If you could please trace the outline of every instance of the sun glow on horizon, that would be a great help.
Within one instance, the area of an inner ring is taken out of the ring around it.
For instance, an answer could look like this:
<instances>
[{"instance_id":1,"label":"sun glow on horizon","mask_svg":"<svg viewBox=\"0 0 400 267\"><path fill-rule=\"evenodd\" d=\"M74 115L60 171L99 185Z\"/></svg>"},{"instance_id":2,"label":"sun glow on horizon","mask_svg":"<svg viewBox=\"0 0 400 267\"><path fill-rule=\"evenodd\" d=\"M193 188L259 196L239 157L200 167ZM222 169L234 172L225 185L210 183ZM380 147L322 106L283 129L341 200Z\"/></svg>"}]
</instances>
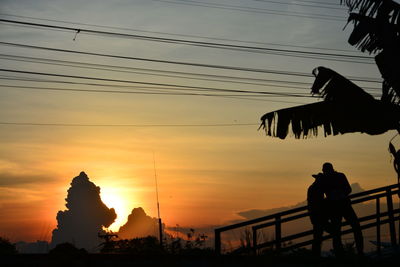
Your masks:
<instances>
[{"instance_id":1,"label":"sun glow on horizon","mask_svg":"<svg viewBox=\"0 0 400 267\"><path fill-rule=\"evenodd\" d=\"M105 187L101 189L101 198L104 204L109 208L114 208L115 211L117 215L116 219L107 229L115 232L118 231L121 226L125 224L131 211L131 209L127 198L123 197L120 193L118 189L109 187Z\"/></svg>"}]
</instances>

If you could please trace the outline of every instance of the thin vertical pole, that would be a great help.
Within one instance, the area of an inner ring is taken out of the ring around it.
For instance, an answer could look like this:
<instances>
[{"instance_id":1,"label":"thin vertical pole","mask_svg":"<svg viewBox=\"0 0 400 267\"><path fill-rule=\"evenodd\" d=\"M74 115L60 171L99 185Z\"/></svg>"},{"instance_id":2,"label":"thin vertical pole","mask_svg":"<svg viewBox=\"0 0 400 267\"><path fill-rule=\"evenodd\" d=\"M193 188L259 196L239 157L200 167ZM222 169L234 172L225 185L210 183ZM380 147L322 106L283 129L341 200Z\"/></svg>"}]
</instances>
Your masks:
<instances>
[{"instance_id":1,"label":"thin vertical pole","mask_svg":"<svg viewBox=\"0 0 400 267\"><path fill-rule=\"evenodd\" d=\"M380 219L380 198L377 198L376 201L376 216L377 214L376 222L377 224L376 229L377 247L377 252L379 256L381 252L381 238Z\"/></svg>"},{"instance_id":2,"label":"thin vertical pole","mask_svg":"<svg viewBox=\"0 0 400 267\"><path fill-rule=\"evenodd\" d=\"M393 211L393 203L392 198L391 189L388 189L386 190L387 206L389 221L389 225L391 242L392 246L396 246L396 233L394 216Z\"/></svg>"},{"instance_id":3,"label":"thin vertical pole","mask_svg":"<svg viewBox=\"0 0 400 267\"><path fill-rule=\"evenodd\" d=\"M255 228L254 227L252 232L253 232L252 236L253 234L253 246L254 254L257 255L257 229Z\"/></svg>"},{"instance_id":4,"label":"thin vertical pole","mask_svg":"<svg viewBox=\"0 0 400 267\"><path fill-rule=\"evenodd\" d=\"M275 219L275 234L276 248L277 252L280 252L281 248L281 218L280 216L276 216Z\"/></svg>"},{"instance_id":5,"label":"thin vertical pole","mask_svg":"<svg viewBox=\"0 0 400 267\"><path fill-rule=\"evenodd\" d=\"M159 238L160 246L163 246L163 238L162 225L162 221L160 215L160 207L159 202L158 189L158 185L156 169L155 158L155 154L153 150L153 156L154 174L155 180L156 192L157 210L158 215L159 233Z\"/></svg>"},{"instance_id":6,"label":"thin vertical pole","mask_svg":"<svg viewBox=\"0 0 400 267\"><path fill-rule=\"evenodd\" d=\"M215 230L215 251L217 255L220 255L221 253L221 232L217 230Z\"/></svg>"},{"instance_id":7,"label":"thin vertical pole","mask_svg":"<svg viewBox=\"0 0 400 267\"><path fill-rule=\"evenodd\" d=\"M161 248L163 245L163 235L162 222L161 218L158 218L159 229L160 243Z\"/></svg>"},{"instance_id":8,"label":"thin vertical pole","mask_svg":"<svg viewBox=\"0 0 400 267\"><path fill-rule=\"evenodd\" d=\"M398 234L399 246L400 244L400 212L399 212L397 217L398 221ZM399 199L399 211L400 209L400 179L399 181L400 177L398 175L398 191L397 195Z\"/></svg>"}]
</instances>

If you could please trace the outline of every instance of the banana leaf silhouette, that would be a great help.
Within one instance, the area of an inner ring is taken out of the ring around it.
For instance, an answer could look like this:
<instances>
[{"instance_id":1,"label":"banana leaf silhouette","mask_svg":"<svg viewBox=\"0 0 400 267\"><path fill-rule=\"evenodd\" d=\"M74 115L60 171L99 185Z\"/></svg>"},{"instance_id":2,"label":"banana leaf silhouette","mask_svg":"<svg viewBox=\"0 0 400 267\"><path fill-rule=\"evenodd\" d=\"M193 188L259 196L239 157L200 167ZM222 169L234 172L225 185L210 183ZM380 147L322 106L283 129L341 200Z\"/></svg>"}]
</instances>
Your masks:
<instances>
[{"instance_id":1,"label":"banana leaf silhouette","mask_svg":"<svg viewBox=\"0 0 400 267\"><path fill-rule=\"evenodd\" d=\"M360 132L374 135L383 133L389 130L395 129L400 132L400 32L400 4L390 0L340 0L341 4L348 6L350 14L347 23L353 22L354 26L348 42L363 52L367 51L376 54L375 61L384 80L382 86L382 96L380 100L375 99L358 86L334 71L323 67L316 68L313 72L316 78L311 93L321 95L325 101L275 111L267 113L261 117L261 128L265 129L267 135L284 139L291 131L296 138L304 138L310 136L317 136L321 127L325 136L356 132Z\"/></svg>"},{"instance_id":2,"label":"banana leaf silhouette","mask_svg":"<svg viewBox=\"0 0 400 267\"><path fill-rule=\"evenodd\" d=\"M354 28L349 38L348 42L363 52L367 51L370 53L378 53L375 57L375 61L384 79L382 100L390 102L400 103L400 77L399 73L400 65L400 4L390 0L342 0L341 3L347 5L350 12L357 10L357 13L349 13L348 23L353 22Z\"/></svg>"},{"instance_id":3,"label":"banana leaf silhouette","mask_svg":"<svg viewBox=\"0 0 400 267\"><path fill-rule=\"evenodd\" d=\"M280 138L285 139L291 130L295 138L303 138L311 136L317 136L319 128L322 128L324 135L334 135L347 133L360 132L372 135L381 134L389 130L396 129L400 129L399 125L400 119L400 107L396 104L375 99L369 94L359 87L341 75L330 69L323 67L317 67L313 72L316 78L312 87L311 93L321 95L323 101L316 103L283 109L267 113L261 117L261 123L260 128L264 128L267 135Z\"/></svg>"}]
</instances>

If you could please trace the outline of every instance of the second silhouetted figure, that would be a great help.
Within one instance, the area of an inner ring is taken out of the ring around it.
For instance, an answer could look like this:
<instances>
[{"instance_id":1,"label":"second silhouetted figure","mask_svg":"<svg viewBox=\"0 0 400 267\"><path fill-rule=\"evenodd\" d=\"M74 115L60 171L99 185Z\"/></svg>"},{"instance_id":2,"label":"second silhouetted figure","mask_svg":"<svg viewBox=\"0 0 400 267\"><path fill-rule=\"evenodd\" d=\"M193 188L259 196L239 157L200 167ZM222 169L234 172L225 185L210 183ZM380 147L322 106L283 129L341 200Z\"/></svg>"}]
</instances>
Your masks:
<instances>
[{"instance_id":1,"label":"second silhouetted figure","mask_svg":"<svg viewBox=\"0 0 400 267\"><path fill-rule=\"evenodd\" d=\"M354 237L357 251L359 255L363 255L363 236L358 218L351 204L349 196L352 189L345 175L342 173L335 171L331 163L324 163L322 168L323 174L323 178L321 179L322 185L322 189L326 195L328 208L329 208L333 239L333 245L335 253L338 256L343 255L343 246L341 240L341 228L342 216L351 227L354 233Z\"/></svg>"}]
</instances>

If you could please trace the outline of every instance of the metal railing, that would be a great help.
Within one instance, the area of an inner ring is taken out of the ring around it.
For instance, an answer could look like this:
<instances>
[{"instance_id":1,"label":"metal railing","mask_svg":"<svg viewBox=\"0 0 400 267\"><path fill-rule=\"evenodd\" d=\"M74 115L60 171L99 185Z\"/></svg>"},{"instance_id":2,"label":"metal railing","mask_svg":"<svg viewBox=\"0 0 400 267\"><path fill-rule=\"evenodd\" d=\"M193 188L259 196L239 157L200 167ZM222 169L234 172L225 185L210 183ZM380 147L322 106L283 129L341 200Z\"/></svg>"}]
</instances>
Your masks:
<instances>
[{"instance_id":1,"label":"metal railing","mask_svg":"<svg viewBox=\"0 0 400 267\"><path fill-rule=\"evenodd\" d=\"M260 249L268 247L273 247L277 252L297 249L312 244L313 233L312 229L294 234L282 236L282 225L287 222L291 222L310 216L306 205L296 208L262 217L238 223L215 229L215 252L221 254L221 233L244 227L251 227L252 231L252 248L255 253ZM400 228L400 209L393 209L393 195L400 195L400 184L394 184L392 185L378 188L350 195L351 203L356 204L365 202L375 200L376 204L375 213L365 216L359 218L362 230L375 227L376 229L376 237L377 251L380 252L381 246L381 226L385 224L389 224L389 232L391 244L397 245L395 221L399 221L399 230ZM269 241L260 243L258 241L258 231L273 227L275 238ZM381 198L386 199L386 206L387 208L385 212L381 212ZM352 232L352 229L344 229L341 234L347 234ZM311 237L305 241L295 242L297 239ZM324 235L323 241L333 237L330 235ZM348 223L342 223L343 227ZM398 239L400 240L400 229Z\"/></svg>"}]
</instances>

